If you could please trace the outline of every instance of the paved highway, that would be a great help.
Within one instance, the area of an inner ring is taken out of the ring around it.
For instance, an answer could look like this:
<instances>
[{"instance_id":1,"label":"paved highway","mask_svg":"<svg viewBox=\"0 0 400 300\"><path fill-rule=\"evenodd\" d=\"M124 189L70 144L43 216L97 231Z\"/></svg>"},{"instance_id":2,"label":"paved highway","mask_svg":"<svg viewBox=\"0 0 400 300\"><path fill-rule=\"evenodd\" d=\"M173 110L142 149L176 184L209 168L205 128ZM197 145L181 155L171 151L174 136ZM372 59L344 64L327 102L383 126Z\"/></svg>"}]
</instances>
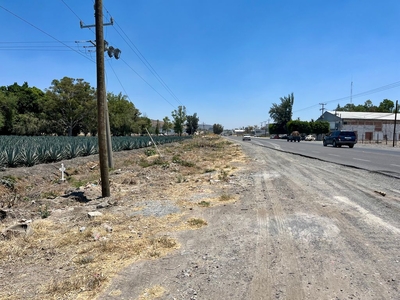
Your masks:
<instances>
[{"instance_id":1,"label":"paved highway","mask_svg":"<svg viewBox=\"0 0 400 300\"><path fill-rule=\"evenodd\" d=\"M352 149L346 146L335 148L331 146L324 147L321 141L314 141L288 142L285 140L276 139L258 138L252 137L251 143L281 151L287 152L343 165L364 169L389 175L400 178L400 148L387 145L372 145L356 144ZM241 141L241 137L230 137L233 139Z\"/></svg>"}]
</instances>

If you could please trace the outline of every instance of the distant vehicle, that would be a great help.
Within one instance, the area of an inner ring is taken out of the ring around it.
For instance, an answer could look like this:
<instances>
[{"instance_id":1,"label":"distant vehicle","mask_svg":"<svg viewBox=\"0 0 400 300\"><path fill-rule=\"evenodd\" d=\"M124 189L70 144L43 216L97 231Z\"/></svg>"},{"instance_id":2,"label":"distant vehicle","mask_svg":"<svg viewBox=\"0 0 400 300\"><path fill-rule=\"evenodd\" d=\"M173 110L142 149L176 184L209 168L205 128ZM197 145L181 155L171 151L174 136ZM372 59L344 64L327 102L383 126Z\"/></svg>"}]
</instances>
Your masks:
<instances>
[{"instance_id":1,"label":"distant vehicle","mask_svg":"<svg viewBox=\"0 0 400 300\"><path fill-rule=\"evenodd\" d=\"M357 141L356 135L354 131L336 130L338 131L334 131L330 134L325 136L323 140L323 146L326 146L330 144L334 147L340 147L343 145L345 145L351 148L353 148Z\"/></svg>"},{"instance_id":2,"label":"distant vehicle","mask_svg":"<svg viewBox=\"0 0 400 300\"><path fill-rule=\"evenodd\" d=\"M244 141L248 140L249 142L251 140L251 136L249 135L244 135L242 139Z\"/></svg>"},{"instance_id":3,"label":"distant vehicle","mask_svg":"<svg viewBox=\"0 0 400 300\"><path fill-rule=\"evenodd\" d=\"M276 135L272 135L271 134L270 139L279 139L280 138L279 135L275 134Z\"/></svg>"},{"instance_id":4,"label":"distant vehicle","mask_svg":"<svg viewBox=\"0 0 400 300\"><path fill-rule=\"evenodd\" d=\"M305 137L305 141L314 141L317 139L312 135L308 135Z\"/></svg>"},{"instance_id":5,"label":"distant vehicle","mask_svg":"<svg viewBox=\"0 0 400 300\"><path fill-rule=\"evenodd\" d=\"M287 137L287 141L294 142L300 142L301 138L301 136L299 132L298 131L294 131L288 136Z\"/></svg>"}]
</instances>

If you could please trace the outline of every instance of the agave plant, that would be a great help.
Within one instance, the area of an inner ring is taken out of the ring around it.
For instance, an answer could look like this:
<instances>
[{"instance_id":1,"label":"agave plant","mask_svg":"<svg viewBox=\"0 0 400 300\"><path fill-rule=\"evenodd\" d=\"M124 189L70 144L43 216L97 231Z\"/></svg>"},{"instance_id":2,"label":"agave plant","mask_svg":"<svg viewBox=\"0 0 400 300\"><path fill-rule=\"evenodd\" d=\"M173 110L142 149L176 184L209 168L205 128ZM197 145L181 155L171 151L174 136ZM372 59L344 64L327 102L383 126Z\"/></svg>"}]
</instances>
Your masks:
<instances>
[{"instance_id":1,"label":"agave plant","mask_svg":"<svg viewBox=\"0 0 400 300\"><path fill-rule=\"evenodd\" d=\"M39 163L39 156L36 148L26 147L25 149L24 147L20 153L20 163L28 167L35 165Z\"/></svg>"},{"instance_id":2,"label":"agave plant","mask_svg":"<svg viewBox=\"0 0 400 300\"><path fill-rule=\"evenodd\" d=\"M98 146L94 139L87 139L81 146L81 154L82 156L86 156L93 155L98 153Z\"/></svg>"},{"instance_id":3,"label":"agave plant","mask_svg":"<svg viewBox=\"0 0 400 300\"><path fill-rule=\"evenodd\" d=\"M64 152L67 159L71 159L74 158L79 157L82 151L81 145L78 143L72 142L74 143L68 144L67 144Z\"/></svg>"},{"instance_id":4,"label":"agave plant","mask_svg":"<svg viewBox=\"0 0 400 300\"><path fill-rule=\"evenodd\" d=\"M16 167L20 165L21 161L21 157L19 153L19 148L15 147L9 147L4 150L5 159L6 161L6 165L9 167Z\"/></svg>"},{"instance_id":5,"label":"agave plant","mask_svg":"<svg viewBox=\"0 0 400 300\"><path fill-rule=\"evenodd\" d=\"M64 159L65 156L63 148L62 149L61 145L53 145L49 147L48 152L48 162L56 162L61 160Z\"/></svg>"}]
</instances>

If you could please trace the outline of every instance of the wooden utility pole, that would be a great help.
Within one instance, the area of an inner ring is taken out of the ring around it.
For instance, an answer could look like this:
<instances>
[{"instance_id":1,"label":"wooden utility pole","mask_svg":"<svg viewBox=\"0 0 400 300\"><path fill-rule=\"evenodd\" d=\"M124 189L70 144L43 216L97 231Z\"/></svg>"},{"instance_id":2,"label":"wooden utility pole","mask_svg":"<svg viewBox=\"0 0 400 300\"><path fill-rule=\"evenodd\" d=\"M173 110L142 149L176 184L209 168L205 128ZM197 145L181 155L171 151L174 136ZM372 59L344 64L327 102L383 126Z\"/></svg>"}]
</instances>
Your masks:
<instances>
[{"instance_id":1,"label":"wooden utility pole","mask_svg":"<svg viewBox=\"0 0 400 300\"><path fill-rule=\"evenodd\" d=\"M98 121L98 135L99 157L102 191L102 197L110 197L109 173L107 157L106 128L106 122L105 118L106 108L105 74L104 67L104 46L103 23L103 15L102 6L103 8L102 0L95 0L95 21L96 43L97 91L97 99Z\"/></svg>"}]
</instances>

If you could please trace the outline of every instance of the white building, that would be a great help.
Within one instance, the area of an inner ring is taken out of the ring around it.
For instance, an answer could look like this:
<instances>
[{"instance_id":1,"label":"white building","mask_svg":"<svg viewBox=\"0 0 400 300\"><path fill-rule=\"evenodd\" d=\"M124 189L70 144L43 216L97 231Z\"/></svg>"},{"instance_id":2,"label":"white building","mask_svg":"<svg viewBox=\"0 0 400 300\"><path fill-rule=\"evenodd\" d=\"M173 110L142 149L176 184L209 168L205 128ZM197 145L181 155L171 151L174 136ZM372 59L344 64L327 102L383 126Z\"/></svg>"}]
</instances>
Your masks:
<instances>
[{"instance_id":1,"label":"white building","mask_svg":"<svg viewBox=\"0 0 400 300\"><path fill-rule=\"evenodd\" d=\"M396 113L362 112L332 111L327 111L316 121L325 121L329 122L331 131L336 130L350 130L355 131L359 141L378 141L386 140L393 141L393 136L395 131L395 141L400 140L400 122L396 120L396 129L395 126Z\"/></svg>"}]
</instances>

